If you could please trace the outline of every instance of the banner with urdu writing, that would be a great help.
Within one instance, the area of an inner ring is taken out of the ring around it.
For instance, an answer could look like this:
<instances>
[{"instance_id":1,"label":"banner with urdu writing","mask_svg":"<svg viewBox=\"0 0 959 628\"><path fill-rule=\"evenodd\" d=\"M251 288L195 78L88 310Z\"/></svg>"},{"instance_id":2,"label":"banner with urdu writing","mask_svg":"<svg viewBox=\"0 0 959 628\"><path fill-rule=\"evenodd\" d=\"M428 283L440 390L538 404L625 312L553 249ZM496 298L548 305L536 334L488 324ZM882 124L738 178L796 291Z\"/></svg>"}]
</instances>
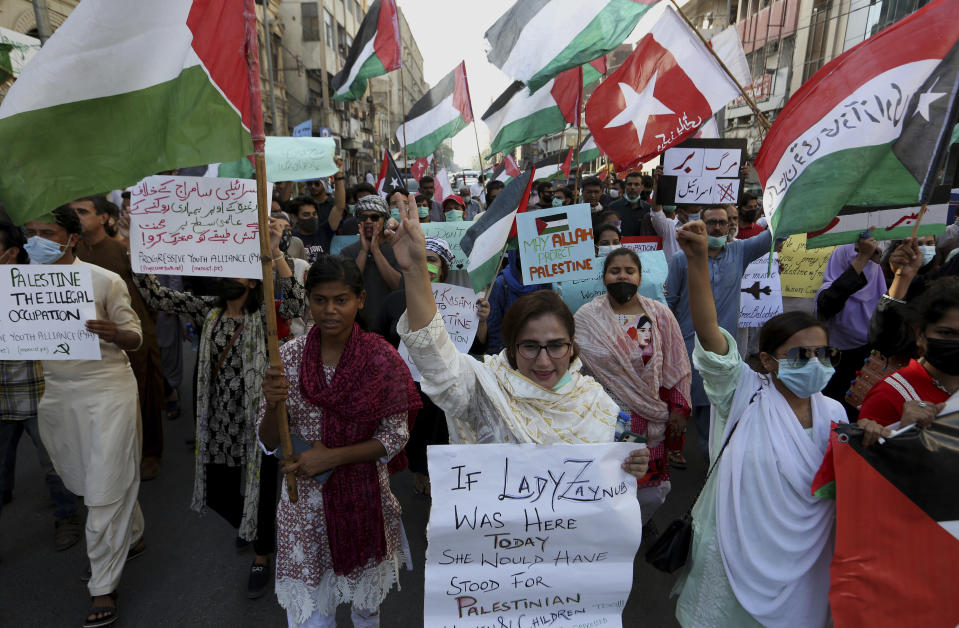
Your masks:
<instances>
[{"instance_id":1,"label":"banner with urdu writing","mask_svg":"<svg viewBox=\"0 0 959 628\"><path fill-rule=\"evenodd\" d=\"M428 455L432 497L425 576L425 627L454 628L562 626L568 628L595 626L621 627L621 614L632 587L634 558L642 537L640 508L636 498L636 480L620 468L623 461L638 445L630 443L567 445L463 445L429 446Z\"/></svg>"}]
</instances>

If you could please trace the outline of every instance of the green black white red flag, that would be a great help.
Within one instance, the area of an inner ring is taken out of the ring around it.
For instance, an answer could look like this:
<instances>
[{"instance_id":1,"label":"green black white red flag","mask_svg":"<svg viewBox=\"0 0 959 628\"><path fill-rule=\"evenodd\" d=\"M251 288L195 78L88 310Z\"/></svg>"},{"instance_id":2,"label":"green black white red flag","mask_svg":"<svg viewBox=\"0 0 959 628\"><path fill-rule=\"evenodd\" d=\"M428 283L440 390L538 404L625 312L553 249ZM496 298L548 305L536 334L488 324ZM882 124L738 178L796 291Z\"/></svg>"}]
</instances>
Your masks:
<instances>
[{"instance_id":1,"label":"green black white red flag","mask_svg":"<svg viewBox=\"0 0 959 628\"><path fill-rule=\"evenodd\" d=\"M13 221L22 223L76 198L132 185L145 176L169 169L236 160L254 152L250 133L253 109L247 59L243 0L83 0L30 62L0 105L0 140L5 164L0 169L0 198Z\"/></svg>"},{"instance_id":2,"label":"green black white red flag","mask_svg":"<svg viewBox=\"0 0 959 628\"><path fill-rule=\"evenodd\" d=\"M548 134L565 129L568 124L575 124L582 92L581 68L575 68L566 71L548 82L543 88L531 94L525 84L516 80L495 100L481 118L489 129L492 137L490 153L507 152L518 146L537 140Z\"/></svg>"},{"instance_id":3,"label":"green black white red flag","mask_svg":"<svg viewBox=\"0 0 959 628\"><path fill-rule=\"evenodd\" d=\"M515 236L515 215L519 212L525 211L533 181L533 168L512 179L464 235L461 241L461 247L468 257L468 270L473 288L478 292L485 290L492 284L497 274L504 250L511 235Z\"/></svg>"},{"instance_id":4,"label":"green black white red flag","mask_svg":"<svg viewBox=\"0 0 959 628\"><path fill-rule=\"evenodd\" d=\"M777 237L817 231L819 246L856 241L860 230L843 231L838 220L845 208L860 208L916 205L929 201L956 118L957 80L959 69L959 0L934 0L920 10L876 34L825 65L790 98L765 139L754 165L764 186L764 210ZM901 232L890 237L908 236L915 221L897 224Z\"/></svg>"},{"instance_id":5,"label":"green black white red flag","mask_svg":"<svg viewBox=\"0 0 959 628\"><path fill-rule=\"evenodd\" d=\"M401 41L397 9L394 0L374 0L370 6L351 46L343 69L332 79L333 100L353 101L363 96L367 87L367 79L385 74L401 67Z\"/></svg>"},{"instance_id":6,"label":"green black white red flag","mask_svg":"<svg viewBox=\"0 0 959 628\"><path fill-rule=\"evenodd\" d=\"M832 434L825 460L811 488L815 495L836 498L836 541L830 572L830 605L835 628L857 628L861 626L954 626L959 624L959 597L955 592L955 576L959 558L959 500L955 497L959 476L959 413L946 410L930 427L908 431L883 443L863 448L861 427L843 424ZM905 583L921 583L904 589Z\"/></svg>"},{"instance_id":7,"label":"green black white red flag","mask_svg":"<svg viewBox=\"0 0 959 628\"><path fill-rule=\"evenodd\" d=\"M399 143L406 146L406 153L409 158L419 158L428 156L446 139L454 136L473 120L473 115L464 61L456 67L412 106L396 133L396 137Z\"/></svg>"},{"instance_id":8,"label":"green black white red flag","mask_svg":"<svg viewBox=\"0 0 959 628\"><path fill-rule=\"evenodd\" d=\"M641 17L658 0L519 0L489 28L485 36L491 47L487 55L488 60L511 78L527 84L531 90L536 91L562 72L594 60L618 47L633 30Z\"/></svg>"}]
</instances>

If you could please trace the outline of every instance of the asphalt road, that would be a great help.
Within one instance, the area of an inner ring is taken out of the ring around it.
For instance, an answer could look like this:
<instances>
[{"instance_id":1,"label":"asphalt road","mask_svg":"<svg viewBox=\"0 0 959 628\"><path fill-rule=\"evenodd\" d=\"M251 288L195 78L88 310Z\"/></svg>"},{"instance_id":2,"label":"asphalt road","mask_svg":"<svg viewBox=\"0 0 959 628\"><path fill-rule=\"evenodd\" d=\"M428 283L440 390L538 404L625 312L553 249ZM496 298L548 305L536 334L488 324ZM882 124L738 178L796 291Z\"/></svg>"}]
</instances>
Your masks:
<instances>
[{"instance_id":1,"label":"asphalt road","mask_svg":"<svg viewBox=\"0 0 959 628\"><path fill-rule=\"evenodd\" d=\"M271 593L256 601L246 598L246 580L252 553L237 554L233 545L233 529L214 513L201 516L189 509L193 480L192 447L184 443L194 428L188 406L179 420L165 422L165 450L160 477L141 485L140 502L145 515L147 552L127 564L119 592L120 625L126 627L201 626L286 627L286 616ZM64 552L54 552L52 508L32 444L26 437L20 442L14 499L0 514L0 627L79 627L90 602L85 584L79 579L87 564L84 541ZM390 593L381 609L382 628L418 627L422 625L425 537L429 502L412 494L412 474L405 472L393 477L393 489L403 506L405 524L416 568L401 573L401 590ZM676 578L652 569L642 559L643 547L635 563L632 591L622 619L628 628L678 626L674 618L674 600L667 597ZM673 492L653 520L660 530L687 509L705 475L704 462L694 453L695 437L691 427L686 452L691 468L673 473ZM351 626L347 607L339 608L338 625ZM181 391L183 400L192 398L188 382ZM193 356L185 345L186 357Z\"/></svg>"}]
</instances>

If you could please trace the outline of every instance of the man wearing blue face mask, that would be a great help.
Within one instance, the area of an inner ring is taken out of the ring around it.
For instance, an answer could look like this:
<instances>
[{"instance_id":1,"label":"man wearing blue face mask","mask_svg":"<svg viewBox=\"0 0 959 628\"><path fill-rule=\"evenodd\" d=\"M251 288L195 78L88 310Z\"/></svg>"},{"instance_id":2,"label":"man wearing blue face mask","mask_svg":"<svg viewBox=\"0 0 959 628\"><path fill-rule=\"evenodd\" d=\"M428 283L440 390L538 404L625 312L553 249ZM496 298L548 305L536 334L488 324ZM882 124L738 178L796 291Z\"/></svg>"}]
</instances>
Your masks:
<instances>
[{"instance_id":1,"label":"man wearing blue face mask","mask_svg":"<svg viewBox=\"0 0 959 628\"><path fill-rule=\"evenodd\" d=\"M651 207L648 201L653 187L652 177L633 171L626 176L625 183L624 195L609 205L609 209L616 211L622 220L622 232L624 237L637 236L656 236L655 231L649 218Z\"/></svg>"},{"instance_id":2,"label":"man wearing blue face mask","mask_svg":"<svg viewBox=\"0 0 959 628\"><path fill-rule=\"evenodd\" d=\"M117 616L116 593L126 560L143 552L143 516L137 501L140 478L140 428L137 383L125 351L136 351L142 342L139 318L131 306L130 295L122 278L113 272L75 259L73 250L80 238L81 223L74 210L65 205L42 217L26 222L24 229L28 240L25 248L33 264L48 264L63 270L83 266L91 273L97 319L86 321L86 331L99 337L101 360L43 361L45 391L37 409L40 435L65 486L73 493L83 497L88 510L85 531L90 566L88 588L93 601L85 622L97 625Z\"/></svg>"},{"instance_id":3,"label":"man wearing blue face mask","mask_svg":"<svg viewBox=\"0 0 959 628\"><path fill-rule=\"evenodd\" d=\"M738 327L740 307L740 286L743 273L749 264L771 249L771 236L768 230L752 238L727 242L729 223L726 211L722 206L713 205L702 211L701 216L707 230L709 276L720 327L735 337ZM674 313L681 328L688 353L692 354L695 335L689 305L688 263L685 253L678 251L669 260L665 288L668 304ZM698 441L704 456L707 451L710 406L698 371L694 367L691 386L692 408L691 418L698 431Z\"/></svg>"}]
</instances>

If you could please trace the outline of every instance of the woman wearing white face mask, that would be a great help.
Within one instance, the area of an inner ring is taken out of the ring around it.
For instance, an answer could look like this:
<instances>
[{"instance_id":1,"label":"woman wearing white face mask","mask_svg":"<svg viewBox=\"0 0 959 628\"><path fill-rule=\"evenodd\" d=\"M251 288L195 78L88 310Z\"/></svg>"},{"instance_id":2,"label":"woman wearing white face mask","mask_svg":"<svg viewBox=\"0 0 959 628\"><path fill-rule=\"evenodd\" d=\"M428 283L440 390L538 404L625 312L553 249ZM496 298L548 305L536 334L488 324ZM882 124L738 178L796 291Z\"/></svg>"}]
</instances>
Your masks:
<instances>
[{"instance_id":1,"label":"woman wearing white face mask","mask_svg":"<svg viewBox=\"0 0 959 628\"><path fill-rule=\"evenodd\" d=\"M692 360L702 376L713 411L709 456L714 465L692 513L694 534L690 559L677 587L680 592L676 615L682 626L710 626L819 627L829 625L829 567L832 555L835 517L834 503L811 496L811 483L822 462L833 422L847 421L841 404L819 393L832 374L836 350L828 345L828 335L821 321L797 311L770 318L760 331L760 359L768 374L755 373L740 359L734 338L719 327L709 281L706 228L702 222L692 222L679 229L678 240L688 260L690 309L697 338Z\"/></svg>"},{"instance_id":2,"label":"woman wearing white face mask","mask_svg":"<svg viewBox=\"0 0 959 628\"><path fill-rule=\"evenodd\" d=\"M594 236L597 256L601 257L605 257L620 246L621 238L621 234L618 228L614 224L605 223L596 228Z\"/></svg>"}]
</instances>

